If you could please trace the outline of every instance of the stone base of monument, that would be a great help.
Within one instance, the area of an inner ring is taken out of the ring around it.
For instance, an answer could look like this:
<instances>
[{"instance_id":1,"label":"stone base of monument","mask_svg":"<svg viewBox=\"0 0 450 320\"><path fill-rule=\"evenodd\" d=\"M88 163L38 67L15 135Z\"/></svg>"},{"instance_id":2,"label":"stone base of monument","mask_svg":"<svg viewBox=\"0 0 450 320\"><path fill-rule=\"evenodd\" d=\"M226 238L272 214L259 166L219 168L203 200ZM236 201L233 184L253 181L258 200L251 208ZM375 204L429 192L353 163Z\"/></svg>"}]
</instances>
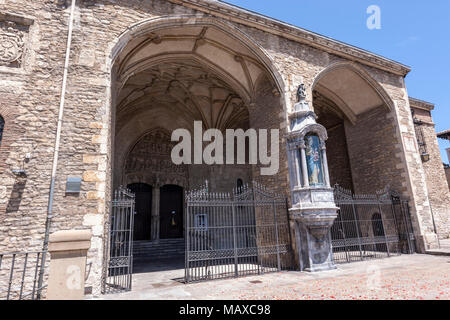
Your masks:
<instances>
[{"instance_id":1,"label":"stone base of monument","mask_svg":"<svg viewBox=\"0 0 450 320\"><path fill-rule=\"evenodd\" d=\"M299 219L296 223L296 228L298 231L300 246L299 244L300 256L300 265L301 271L315 272L336 269L332 257L331 236L330 238L329 226L319 226L314 223L306 223Z\"/></svg>"},{"instance_id":2,"label":"stone base of monument","mask_svg":"<svg viewBox=\"0 0 450 320\"><path fill-rule=\"evenodd\" d=\"M328 188L310 188L302 190L298 189L293 192L298 197L302 199L297 205L290 209L290 216L295 222L295 228L297 247L299 251L300 269L303 271L315 272L336 269L333 261L330 229L337 216L337 208L334 203L332 189Z\"/></svg>"}]
</instances>

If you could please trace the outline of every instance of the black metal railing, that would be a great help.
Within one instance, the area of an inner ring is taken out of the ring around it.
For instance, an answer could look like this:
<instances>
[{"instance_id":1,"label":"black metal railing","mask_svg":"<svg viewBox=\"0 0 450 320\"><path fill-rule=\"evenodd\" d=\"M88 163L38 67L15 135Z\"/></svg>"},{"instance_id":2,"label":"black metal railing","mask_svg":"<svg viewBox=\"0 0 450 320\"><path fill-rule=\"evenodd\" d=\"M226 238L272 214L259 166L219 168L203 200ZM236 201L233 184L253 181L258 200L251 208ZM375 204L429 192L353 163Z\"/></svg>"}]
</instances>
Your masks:
<instances>
[{"instance_id":1,"label":"black metal railing","mask_svg":"<svg viewBox=\"0 0 450 320\"><path fill-rule=\"evenodd\" d=\"M43 266L41 260L43 252L15 252L11 253L0 253L0 300L38 300L45 297L46 291L47 267L46 269L47 260ZM41 287L38 286L38 279L41 272L44 274L44 281Z\"/></svg>"}]
</instances>

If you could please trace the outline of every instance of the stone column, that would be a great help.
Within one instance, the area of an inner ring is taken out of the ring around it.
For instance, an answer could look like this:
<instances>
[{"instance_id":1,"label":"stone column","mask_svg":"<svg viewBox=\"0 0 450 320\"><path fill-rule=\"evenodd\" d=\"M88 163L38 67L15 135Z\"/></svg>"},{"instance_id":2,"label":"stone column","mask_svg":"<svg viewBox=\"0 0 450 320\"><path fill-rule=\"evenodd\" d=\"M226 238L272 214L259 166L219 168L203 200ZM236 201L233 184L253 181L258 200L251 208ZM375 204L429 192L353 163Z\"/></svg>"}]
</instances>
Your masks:
<instances>
[{"instance_id":1,"label":"stone column","mask_svg":"<svg viewBox=\"0 0 450 320\"><path fill-rule=\"evenodd\" d=\"M327 187L330 187L330 182L328 166L326 150L326 147L324 142L321 142L321 147L323 163L323 167L325 183Z\"/></svg>"},{"instance_id":2,"label":"stone column","mask_svg":"<svg viewBox=\"0 0 450 320\"><path fill-rule=\"evenodd\" d=\"M152 188L152 202L151 223L151 237L152 241L158 242L160 237L159 235L160 233L160 186L156 186Z\"/></svg>"},{"instance_id":3,"label":"stone column","mask_svg":"<svg viewBox=\"0 0 450 320\"><path fill-rule=\"evenodd\" d=\"M290 159L293 159L294 165L294 174L292 177L294 181L294 186L298 188L302 187L300 165L299 153L297 148L294 143L293 145L292 143L289 150L290 154Z\"/></svg>"},{"instance_id":4,"label":"stone column","mask_svg":"<svg viewBox=\"0 0 450 320\"><path fill-rule=\"evenodd\" d=\"M80 300L84 298L87 253L91 243L91 232L87 230L68 230L66 231L60 231L50 234L48 250L51 256L49 272L48 285L46 298L49 300Z\"/></svg>"},{"instance_id":5,"label":"stone column","mask_svg":"<svg viewBox=\"0 0 450 320\"><path fill-rule=\"evenodd\" d=\"M309 178L307 169L306 156L304 140L301 146L300 145L301 159L302 172L303 180L303 187L305 188L309 187Z\"/></svg>"}]
</instances>

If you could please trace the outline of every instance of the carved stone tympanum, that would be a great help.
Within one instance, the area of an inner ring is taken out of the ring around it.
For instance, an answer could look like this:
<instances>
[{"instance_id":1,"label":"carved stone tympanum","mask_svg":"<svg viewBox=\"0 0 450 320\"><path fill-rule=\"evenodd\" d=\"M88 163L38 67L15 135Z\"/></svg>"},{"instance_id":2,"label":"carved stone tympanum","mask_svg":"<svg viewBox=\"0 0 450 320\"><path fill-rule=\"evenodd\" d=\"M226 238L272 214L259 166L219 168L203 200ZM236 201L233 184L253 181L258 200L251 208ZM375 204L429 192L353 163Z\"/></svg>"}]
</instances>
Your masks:
<instances>
[{"instance_id":1,"label":"carved stone tympanum","mask_svg":"<svg viewBox=\"0 0 450 320\"><path fill-rule=\"evenodd\" d=\"M176 184L182 186L187 186L187 169L185 165L175 165L171 159L171 151L175 143L170 141L170 133L163 129L158 128L146 134L137 142L128 155L125 165L125 174L127 183L140 182L144 182L153 185Z\"/></svg>"}]
</instances>

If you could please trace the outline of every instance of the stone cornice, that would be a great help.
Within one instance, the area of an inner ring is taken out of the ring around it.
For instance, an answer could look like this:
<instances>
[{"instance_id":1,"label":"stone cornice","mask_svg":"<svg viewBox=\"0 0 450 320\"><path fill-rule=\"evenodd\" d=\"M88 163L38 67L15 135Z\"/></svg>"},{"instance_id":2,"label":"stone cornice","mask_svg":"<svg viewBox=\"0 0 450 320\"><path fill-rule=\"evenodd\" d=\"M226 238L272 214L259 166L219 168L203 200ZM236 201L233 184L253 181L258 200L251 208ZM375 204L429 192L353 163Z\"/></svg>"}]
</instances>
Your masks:
<instances>
[{"instance_id":1,"label":"stone cornice","mask_svg":"<svg viewBox=\"0 0 450 320\"><path fill-rule=\"evenodd\" d=\"M266 16L243 9L236 6L219 1L209 0L169 0L170 2L178 4L228 20L252 27L298 42L306 44L347 59L354 61L402 76L406 76L411 70L408 66L362 49L321 35L283 22Z\"/></svg>"},{"instance_id":2,"label":"stone cornice","mask_svg":"<svg viewBox=\"0 0 450 320\"><path fill-rule=\"evenodd\" d=\"M415 98L409 97L410 107L413 108L422 109L427 111L431 111L434 110L434 104L432 103L421 100Z\"/></svg>"},{"instance_id":3,"label":"stone cornice","mask_svg":"<svg viewBox=\"0 0 450 320\"><path fill-rule=\"evenodd\" d=\"M28 16L19 15L7 12L0 11L0 21L9 21L13 22L27 26L29 26L34 24L34 17Z\"/></svg>"},{"instance_id":4,"label":"stone cornice","mask_svg":"<svg viewBox=\"0 0 450 320\"><path fill-rule=\"evenodd\" d=\"M437 133L437 137L442 139L449 140L450 140L450 129L446 130L445 130L441 132Z\"/></svg>"}]
</instances>

